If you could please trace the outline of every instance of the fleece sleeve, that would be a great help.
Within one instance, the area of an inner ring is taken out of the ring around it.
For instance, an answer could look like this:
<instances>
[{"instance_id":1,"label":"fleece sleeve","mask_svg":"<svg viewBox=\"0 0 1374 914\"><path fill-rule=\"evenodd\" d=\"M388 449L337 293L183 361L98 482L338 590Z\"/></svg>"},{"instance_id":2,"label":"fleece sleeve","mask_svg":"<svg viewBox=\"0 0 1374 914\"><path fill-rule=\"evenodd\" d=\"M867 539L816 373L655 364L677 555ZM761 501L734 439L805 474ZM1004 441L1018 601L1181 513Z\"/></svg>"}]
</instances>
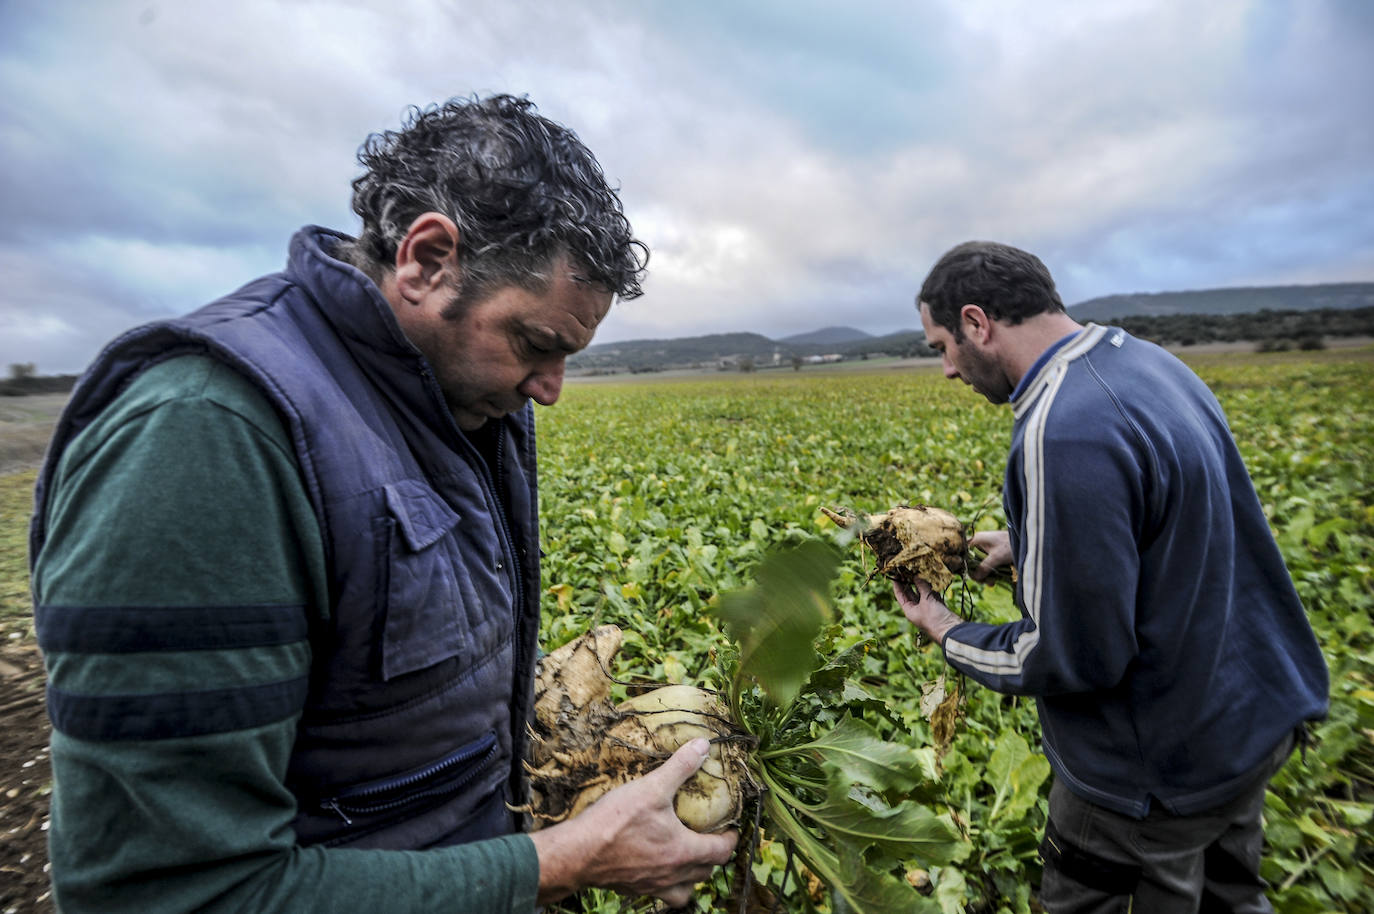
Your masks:
<instances>
[{"instance_id":1,"label":"fleece sleeve","mask_svg":"<svg viewBox=\"0 0 1374 914\"><path fill-rule=\"evenodd\" d=\"M1030 413L1010 459L1007 480L1008 517L1017 518L1013 537L1018 571L1018 602L1023 618L1003 625L963 623L948 631L942 645L951 664L988 687L1013 694L1050 695L1108 689L1120 682L1137 650L1134 619L1149 466L1134 430L1124 421L1079 422L1053 409L1053 398L1047 396Z\"/></svg>"},{"instance_id":2,"label":"fleece sleeve","mask_svg":"<svg viewBox=\"0 0 1374 914\"><path fill-rule=\"evenodd\" d=\"M54 784L50 832L51 872L57 904L66 912L278 911L283 912L531 912L537 891L538 863L531 840L523 835L423 852L298 847L291 826L296 802L284 783L310 666L309 623L323 612L323 553L318 530L284 430L261 396L229 371L199 357L174 359L147 372L69 446L59 467L47 515L47 538L33 568L37 626L48 666Z\"/></svg>"}]
</instances>

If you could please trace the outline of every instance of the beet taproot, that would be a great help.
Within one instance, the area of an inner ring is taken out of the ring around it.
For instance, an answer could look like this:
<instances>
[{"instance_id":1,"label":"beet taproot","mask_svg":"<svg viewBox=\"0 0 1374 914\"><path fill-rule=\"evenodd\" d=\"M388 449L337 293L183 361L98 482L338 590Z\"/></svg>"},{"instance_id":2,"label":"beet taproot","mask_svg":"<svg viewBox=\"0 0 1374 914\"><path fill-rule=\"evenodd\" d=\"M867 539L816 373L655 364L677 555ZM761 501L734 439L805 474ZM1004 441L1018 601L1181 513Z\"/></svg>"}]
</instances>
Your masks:
<instances>
[{"instance_id":1,"label":"beet taproot","mask_svg":"<svg viewBox=\"0 0 1374 914\"><path fill-rule=\"evenodd\" d=\"M530 777L531 799L529 809L536 829L576 816L608 791L650 772L690 739L703 736L712 742L709 754L702 766L676 793L674 808L685 825L701 832L717 832L739 821L750 784L745 746L722 703L710 692L688 685L665 685L615 704L610 700L610 665L622 637L616 626L600 626L541 659L537 676L531 752L526 767Z\"/></svg>"},{"instance_id":2,"label":"beet taproot","mask_svg":"<svg viewBox=\"0 0 1374 914\"><path fill-rule=\"evenodd\" d=\"M847 508L822 508L823 513L842 528L854 527L862 544L876 556L876 573L905 584L920 580L938 592L943 592L953 580L953 575L964 573L968 562L968 546L963 526L956 516L946 510L925 505L899 505L886 512L871 514L855 512Z\"/></svg>"}]
</instances>

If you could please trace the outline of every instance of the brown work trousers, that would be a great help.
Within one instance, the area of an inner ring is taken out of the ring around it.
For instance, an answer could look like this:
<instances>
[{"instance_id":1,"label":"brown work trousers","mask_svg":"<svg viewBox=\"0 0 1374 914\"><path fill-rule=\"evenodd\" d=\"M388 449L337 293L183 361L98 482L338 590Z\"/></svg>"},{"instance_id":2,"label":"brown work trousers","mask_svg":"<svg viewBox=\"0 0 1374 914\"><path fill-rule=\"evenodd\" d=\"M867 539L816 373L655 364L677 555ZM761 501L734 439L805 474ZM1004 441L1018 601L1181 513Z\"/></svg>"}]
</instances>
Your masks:
<instances>
[{"instance_id":1,"label":"brown work trousers","mask_svg":"<svg viewBox=\"0 0 1374 914\"><path fill-rule=\"evenodd\" d=\"M1238 797L1216 808L1188 816L1175 816L1157 807L1141 821L1115 813L1077 797L1057 781L1051 788L1046 834L1040 850L1045 864L1039 899L1048 914L1264 914L1272 912L1259 871L1263 842L1261 819L1267 783L1292 753L1295 738L1288 736L1256 770L1252 780Z\"/></svg>"}]
</instances>

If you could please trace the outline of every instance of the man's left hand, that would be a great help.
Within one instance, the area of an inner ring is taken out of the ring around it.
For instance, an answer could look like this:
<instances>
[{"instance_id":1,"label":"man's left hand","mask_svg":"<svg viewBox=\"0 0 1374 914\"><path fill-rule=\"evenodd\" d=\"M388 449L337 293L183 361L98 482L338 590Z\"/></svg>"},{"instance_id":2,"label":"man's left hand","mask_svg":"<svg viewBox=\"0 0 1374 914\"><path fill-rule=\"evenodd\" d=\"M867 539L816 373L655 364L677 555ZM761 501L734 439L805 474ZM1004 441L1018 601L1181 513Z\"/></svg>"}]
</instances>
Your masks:
<instances>
[{"instance_id":1,"label":"man's left hand","mask_svg":"<svg viewBox=\"0 0 1374 914\"><path fill-rule=\"evenodd\" d=\"M894 580L893 592L907 619L919 628L935 642L940 643L950 629L964 621L952 612L925 582L918 580L911 585Z\"/></svg>"}]
</instances>

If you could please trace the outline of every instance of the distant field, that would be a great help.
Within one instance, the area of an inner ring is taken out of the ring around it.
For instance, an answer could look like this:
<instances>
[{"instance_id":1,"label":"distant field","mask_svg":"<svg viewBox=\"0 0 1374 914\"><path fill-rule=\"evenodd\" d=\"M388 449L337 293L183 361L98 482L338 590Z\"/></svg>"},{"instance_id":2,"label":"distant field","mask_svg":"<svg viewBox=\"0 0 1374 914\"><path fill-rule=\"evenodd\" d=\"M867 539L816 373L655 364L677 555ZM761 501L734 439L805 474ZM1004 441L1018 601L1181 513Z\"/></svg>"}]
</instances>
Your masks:
<instances>
[{"instance_id":1,"label":"distant field","mask_svg":"<svg viewBox=\"0 0 1374 914\"><path fill-rule=\"evenodd\" d=\"M32 471L0 475L0 641L32 641L31 606L27 565L27 529L32 510L32 490L36 474Z\"/></svg>"},{"instance_id":2,"label":"distant field","mask_svg":"<svg viewBox=\"0 0 1374 914\"><path fill-rule=\"evenodd\" d=\"M0 474L11 473L34 465L41 459L57 419L68 398L66 393L0 397Z\"/></svg>"},{"instance_id":3,"label":"distant field","mask_svg":"<svg viewBox=\"0 0 1374 914\"><path fill-rule=\"evenodd\" d=\"M58 417L68 398L68 394L39 394L28 396L0 396L0 640L28 642L32 640L32 630L27 568L27 526L32 507L32 493L36 467L40 463Z\"/></svg>"},{"instance_id":4,"label":"distant field","mask_svg":"<svg viewBox=\"0 0 1374 914\"><path fill-rule=\"evenodd\" d=\"M852 359L836 363L808 364L797 370L787 364L773 365L759 364L753 372L740 372L738 368L723 370L716 368L681 368L633 373L625 371L607 374L569 373L568 381L574 383L594 383L652 381L656 379L713 378L726 379L743 375L757 375L771 377L796 374L800 375L869 372L885 370L910 370L940 372L941 362L934 356L906 358L886 356L872 359ZM1186 361L1196 357L1218 354L1257 355L1258 344L1253 340L1224 342L1211 342L1188 346L1172 345L1166 347ZM1323 342L1327 350L1369 350L1374 354L1374 336L1326 337Z\"/></svg>"}]
</instances>

